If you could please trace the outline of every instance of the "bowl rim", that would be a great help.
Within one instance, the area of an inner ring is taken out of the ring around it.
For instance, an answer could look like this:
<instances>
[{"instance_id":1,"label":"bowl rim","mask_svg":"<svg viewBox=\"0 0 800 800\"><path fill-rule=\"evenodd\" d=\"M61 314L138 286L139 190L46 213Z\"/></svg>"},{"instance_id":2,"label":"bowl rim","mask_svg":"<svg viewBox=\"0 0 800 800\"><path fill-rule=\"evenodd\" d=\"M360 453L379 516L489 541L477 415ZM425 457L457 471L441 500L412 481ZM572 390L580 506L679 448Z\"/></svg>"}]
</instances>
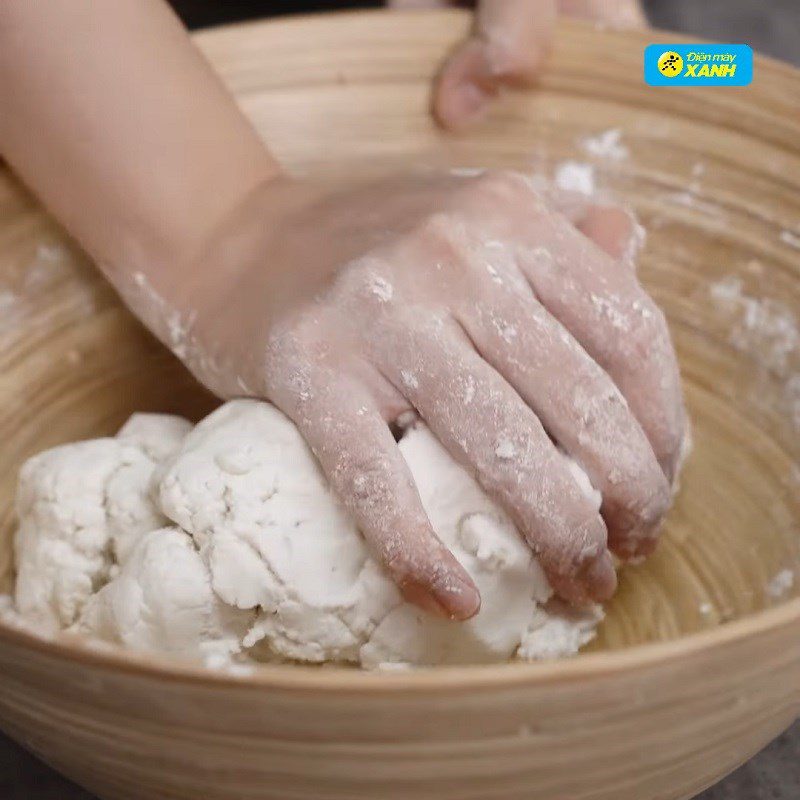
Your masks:
<instances>
[{"instance_id":1,"label":"bowl rim","mask_svg":"<svg viewBox=\"0 0 800 800\"><path fill-rule=\"evenodd\" d=\"M366 694L510 688L517 686L566 685L577 681L640 671L649 667L659 667L675 660L702 655L785 628L800 631L800 596L775 607L759 611L708 629L666 641L634 645L611 651L580 654L573 658L534 662L506 662L484 665L420 667L398 670L366 670L344 665L322 669L318 666L299 664L262 664L218 669L161 655L125 650L121 646L99 643L71 634L61 633L48 638L0 619L0 647L11 645L89 668L110 670L135 677L221 688L266 689L322 693L347 691L353 693Z\"/></svg>"},{"instance_id":2,"label":"bowl rim","mask_svg":"<svg viewBox=\"0 0 800 800\"><path fill-rule=\"evenodd\" d=\"M346 692L362 695L507 689L522 686L559 686L614 674L639 673L646 668L657 668L680 659L696 657L784 629L800 631L800 596L770 608L754 612L732 621L666 641L627 646L616 650L580 654L576 657L536 662L505 662L485 665L418 667L406 670L366 670L344 665L324 669L305 664L261 664L241 670L217 669L159 654L124 650L121 646L98 643L73 634L41 635L0 617L0 650L10 646L76 665L139 678L198 686L210 689L277 690L323 694ZM387 10L374 8L282 15L278 18L231 22L196 30L191 37L202 46L217 35L243 28L251 30L266 26L291 25L309 21L319 25L324 20L383 15ZM651 41L692 42L698 37L659 28L625 30L626 34ZM761 67L797 77L800 71L787 61L755 51L754 56ZM454 20L469 13L460 9L417 10L407 9L390 13L403 16L436 15ZM596 29L588 22L560 19L560 29Z\"/></svg>"},{"instance_id":3,"label":"bowl rim","mask_svg":"<svg viewBox=\"0 0 800 800\"><path fill-rule=\"evenodd\" d=\"M446 19L466 21L472 12L467 8L453 6L430 8L401 8L390 10L386 7L338 8L316 11L283 13L275 17L262 17L224 22L191 30L190 37L202 47L219 34L234 33L243 29L251 31L264 26L301 25L305 23L324 24L332 19L343 22L349 17L362 19L390 13L394 19L402 15L408 19L436 16ZM655 44L681 43L690 44L700 41L705 44L726 44L723 40L651 25L647 28L600 26L588 20L559 16L556 25L558 31L573 29L599 35L634 37ZM795 78L800 74L800 69L792 62L751 47L754 59L763 68L775 69Z\"/></svg>"}]
</instances>

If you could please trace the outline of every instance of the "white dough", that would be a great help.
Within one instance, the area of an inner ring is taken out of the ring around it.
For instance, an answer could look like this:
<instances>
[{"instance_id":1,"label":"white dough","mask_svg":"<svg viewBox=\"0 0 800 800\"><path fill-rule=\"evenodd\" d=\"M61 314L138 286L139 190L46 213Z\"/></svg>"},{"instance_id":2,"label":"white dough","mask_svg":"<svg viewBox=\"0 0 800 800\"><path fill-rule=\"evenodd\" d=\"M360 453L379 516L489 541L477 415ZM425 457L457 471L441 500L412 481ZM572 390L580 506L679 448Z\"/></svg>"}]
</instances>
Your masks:
<instances>
[{"instance_id":1,"label":"white dough","mask_svg":"<svg viewBox=\"0 0 800 800\"><path fill-rule=\"evenodd\" d=\"M372 559L356 526L326 484L315 459L294 425L273 406L255 401L241 400L228 403L197 426L165 472L160 489L160 505L165 514L193 535L210 569L214 588L225 601L244 609L260 607L259 616L245 643L251 646L263 640L281 657L310 661L353 661L370 667L393 662L424 664L489 662L511 658L552 593L539 565L511 523L422 424L406 432L399 445L413 475L434 530L474 578L483 598L480 614L466 622L451 622L434 617L403 601L394 585ZM576 652L579 645L570 642L555 656Z\"/></svg>"},{"instance_id":2,"label":"white dough","mask_svg":"<svg viewBox=\"0 0 800 800\"><path fill-rule=\"evenodd\" d=\"M151 500L151 480L156 464L155 453L148 454L143 431L130 423L122 429L120 437L83 441L54 448L27 460L20 473L16 506L20 523L15 542L17 577L15 599L19 612L50 630L66 627L75 622L89 597L108 579L116 564L124 562L134 543L145 533L166 524L166 520ZM190 426L185 420L165 415L153 415L152 426L145 415L136 415L132 420L161 431L163 442L158 452L164 457L175 450Z\"/></svg>"},{"instance_id":3,"label":"white dough","mask_svg":"<svg viewBox=\"0 0 800 800\"><path fill-rule=\"evenodd\" d=\"M178 528L172 527L149 532L140 538L118 575L88 600L78 623L73 630L94 635L104 640L140 650L148 650L195 658L199 655L207 660L217 657L227 658L241 651L241 639L252 621L252 615L226 606L213 592L207 570L188 535Z\"/></svg>"},{"instance_id":4,"label":"white dough","mask_svg":"<svg viewBox=\"0 0 800 800\"><path fill-rule=\"evenodd\" d=\"M438 619L403 601L393 583L371 556L352 519L329 488L314 457L293 424L273 406L251 399L226 403L190 431L184 420L137 414L115 438L78 443L47 452L26 463L20 481L17 605L24 617L44 612L53 624L132 648L163 652L216 663L226 659L356 663L368 667L402 664L458 664L556 657L573 654L592 637L601 613L597 607L578 613L557 602L538 563L506 515L486 497L472 477L456 464L422 423L408 429L399 444L435 531L472 576L482 595L481 613L466 623ZM570 467L586 494L597 495L575 462Z\"/></svg>"},{"instance_id":5,"label":"white dough","mask_svg":"<svg viewBox=\"0 0 800 800\"><path fill-rule=\"evenodd\" d=\"M192 424L187 420L181 417L167 414L145 413L134 413L116 434L116 439L138 445L150 459L158 463L162 462L176 451L186 436L193 428Z\"/></svg>"}]
</instances>

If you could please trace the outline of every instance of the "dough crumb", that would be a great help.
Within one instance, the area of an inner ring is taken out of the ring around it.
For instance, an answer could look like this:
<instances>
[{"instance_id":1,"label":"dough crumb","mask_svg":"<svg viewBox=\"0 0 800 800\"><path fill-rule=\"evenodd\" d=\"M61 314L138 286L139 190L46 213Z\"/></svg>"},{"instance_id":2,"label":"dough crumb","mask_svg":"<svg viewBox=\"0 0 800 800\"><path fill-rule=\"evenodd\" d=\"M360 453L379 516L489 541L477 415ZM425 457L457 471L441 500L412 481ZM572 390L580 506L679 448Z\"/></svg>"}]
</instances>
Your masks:
<instances>
[{"instance_id":1,"label":"dough crumb","mask_svg":"<svg viewBox=\"0 0 800 800\"><path fill-rule=\"evenodd\" d=\"M766 592L772 599L779 599L789 593L793 587L795 582L795 576L793 571L789 569L784 569L775 575L769 582L766 587Z\"/></svg>"},{"instance_id":2,"label":"dough crumb","mask_svg":"<svg viewBox=\"0 0 800 800\"><path fill-rule=\"evenodd\" d=\"M617 161L622 161L627 159L630 154L628 148L622 143L622 131L618 128L612 128L592 136L587 136L580 140L580 145L587 153L596 157Z\"/></svg>"},{"instance_id":3,"label":"dough crumb","mask_svg":"<svg viewBox=\"0 0 800 800\"><path fill-rule=\"evenodd\" d=\"M591 164L570 160L559 163L556 169L554 179L557 187L562 190L574 191L587 195L593 195L596 190L594 169Z\"/></svg>"}]
</instances>

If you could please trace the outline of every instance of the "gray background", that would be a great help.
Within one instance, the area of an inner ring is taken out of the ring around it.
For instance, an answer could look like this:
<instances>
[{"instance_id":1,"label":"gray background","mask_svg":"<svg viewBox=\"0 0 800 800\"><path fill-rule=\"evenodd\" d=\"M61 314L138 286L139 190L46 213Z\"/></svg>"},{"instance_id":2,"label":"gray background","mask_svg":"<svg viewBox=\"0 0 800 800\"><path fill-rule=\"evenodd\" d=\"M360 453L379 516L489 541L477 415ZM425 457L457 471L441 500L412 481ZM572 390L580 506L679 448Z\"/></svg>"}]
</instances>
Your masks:
<instances>
[{"instance_id":1,"label":"gray background","mask_svg":"<svg viewBox=\"0 0 800 800\"><path fill-rule=\"evenodd\" d=\"M651 23L657 27L694 33L702 41L704 37L721 41L749 43L759 50L779 58L800 63L800 0L644 0ZM700 795L696 800L798 800L800 796L800 722L754 759L716 786ZM63 779L14 743L0 735L0 800L95 800L92 796ZM196 26L267 13L277 9L286 10L290 3L271 3L260 0L174 0L174 4L189 25ZM344 4L327 2L315 5L331 7ZM309 2L297 5L310 8L316 4Z\"/></svg>"}]
</instances>

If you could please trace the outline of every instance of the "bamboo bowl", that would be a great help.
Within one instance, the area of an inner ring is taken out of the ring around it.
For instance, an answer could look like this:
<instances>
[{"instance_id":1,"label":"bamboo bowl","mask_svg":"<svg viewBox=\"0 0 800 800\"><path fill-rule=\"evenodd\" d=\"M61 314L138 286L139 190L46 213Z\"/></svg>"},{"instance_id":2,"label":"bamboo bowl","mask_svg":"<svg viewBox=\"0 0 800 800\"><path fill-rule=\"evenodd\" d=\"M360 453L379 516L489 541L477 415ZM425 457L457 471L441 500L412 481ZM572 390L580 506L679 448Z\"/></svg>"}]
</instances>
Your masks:
<instances>
[{"instance_id":1,"label":"bamboo bowl","mask_svg":"<svg viewBox=\"0 0 800 800\"><path fill-rule=\"evenodd\" d=\"M550 171L565 158L593 164L596 182L635 207L651 232L641 268L644 281L667 311L681 356L696 443L661 548L647 564L626 570L593 651L564 663L445 669L378 675L343 669L265 667L252 675L231 675L53 641L0 625L0 726L57 768L106 799L490 800L670 800L690 797L750 756L792 722L800 710L800 601L796 577L800 563L800 249L800 75L786 66L758 58L755 85L747 90L648 89L641 82L641 47L659 35L611 32L564 24L550 69L535 93L505 98L479 130L458 140L439 135L427 116L428 81L446 48L465 30L467 17L458 13L375 13L291 19L206 32L196 39L282 160L296 171L379 171L401 167L499 166ZM112 432L133 410L177 411L197 418L214 404L121 307L111 292L22 189L0 167L0 591L11 588L12 499L17 468L32 452L69 440ZM585 138L618 127L627 157L616 148L595 148Z\"/></svg>"}]
</instances>

